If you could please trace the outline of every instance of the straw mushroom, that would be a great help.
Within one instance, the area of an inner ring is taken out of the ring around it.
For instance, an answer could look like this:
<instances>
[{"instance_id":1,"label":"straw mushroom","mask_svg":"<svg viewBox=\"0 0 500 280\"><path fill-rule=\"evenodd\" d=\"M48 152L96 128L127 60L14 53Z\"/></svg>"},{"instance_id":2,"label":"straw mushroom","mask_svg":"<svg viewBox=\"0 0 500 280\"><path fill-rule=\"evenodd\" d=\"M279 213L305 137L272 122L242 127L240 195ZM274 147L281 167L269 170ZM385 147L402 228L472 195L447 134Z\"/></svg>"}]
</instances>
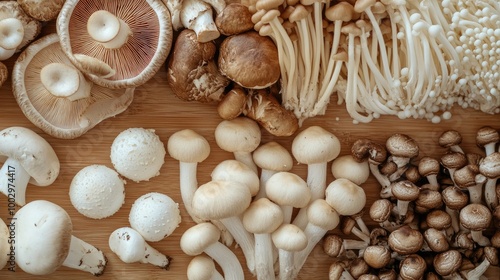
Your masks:
<instances>
[{"instance_id":1,"label":"straw mushroom","mask_svg":"<svg viewBox=\"0 0 500 280\"><path fill-rule=\"evenodd\" d=\"M230 280L239 280L244 279L244 273L240 263L234 252L218 241L220 237L220 232L213 224L205 222L191 227L184 232L180 240L180 249L186 254L190 256L196 256L205 253L215 261L221 268L225 279Z\"/></svg>"},{"instance_id":2,"label":"straw mushroom","mask_svg":"<svg viewBox=\"0 0 500 280\"><path fill-rule=\"evenodd\" d=\"M27 49L22 52L14 65L12 73L13 87L13 92L17 102L26 117L34 124L50 135L58 138L71 139L79 137L106 119L114 116L126 110L133 100L134 89L113 90L93 84L77 69L73 66L62 50L56 33L44 37L31 44Z\"/></svg>"},{"instance_id":3,"label":"straw mushroom","mask_svg":"<svg viewBox=\"0 0 500 280\"><path fill-rule=\"evenodd\" d=\"M196 40L196 34L188 29L184 29L178 36L175 42L171 57L168 64L167 71L167 81L178 98L188 101L211 102L216 102L222 99L225 87L229 84L229 80L220 73L214 58L216 51L216 46L214 42L208 42L202 43Z\"/></svg>"},{"instance_id":4,"label":"straw mushroom","mask_svg":"<svg viewBox=\"0 0 500 280\"><path fill-rule=\"evenodd\" d=\"M156 266L168 270L171 262L171 258L161 253L146 242L139 232L129 227L122 227L112 232L109 237L108 243L111 250L113 252L125 263L133 263L137 262L144 263L149 263Z\"/></svg>"},{"instance_id":5,"label":"straw mushroom","mask_svg":"<svg viewBox=\"0 0 500 280\"><path fill-rule=\"evenodd\" d=\"M27 15L17 1L0 1L0 32L2 35L0 38L0 61L10 58L13 54L27 45L37 37L41 31L41 23Z\"/></svg>"},{"instance_id":6,"label":"straw mushroom","mask_svg":"<svg viewBox=\"0 0 500 280\"><path fill-rule=\"evenodd\" d=\"M135 1L116 1L68 0L64 4L57 19L57 32L60 38L63 51L75 66L84 73L90 80L99 85L111 88L125 88L136 87L145 83L156 74L168 56L171 46L173 34L169 13L165 5L159 0ZM99 72L99 65L95 65L95 60L107 65L117 73L111 76L102 76Z\"/></svg>"},{"instance_id":7,"label":"straw mushroom","mask_svg":"<svg viewBox=\"0 0 500 280\"><path fill-rule=\"evenodd\" d=\"M107 263L106 257L100 250L80 239L72 235L72 222L67 212L61 207L51 202L43 200L37 200L29 203L24 206L15 214L14 218L16 221L16 244L15 248L16 264L24 271L30 274L37 275L47 275L57 270L60 266L64 266L75 269L87 272L97 276L103 273Z\"/></svg>"},{"instance_id":8,"label":"straw mushroom","mask_svg":"<svg viewBox=\"0 0 500 280\"><path fill-rule=\"evenodd\" d=\"M11 264L15 264L11 258L10 246L9 241L10 231L8 227L2 219L0 219L0 270L4 268L8 262L8 261L13 263Z\"/></svg>"},{"instance_id":9,"label":"straw mushroom","mask_svg":"<svg viewBox=\"0 0 500 280\"><path fill-rule=\"evenodd\" d=\"M220 35L219 31L216 26L213 19L212 8L209 4L204 1L200 0L182 0L182 7L180 13L180 18L182 25L186 28L193 30L196 34L197 40L202 43L208 42L217 39Z\"/></svg>"},{"instance_id":10,"label":"straw mushroom","mask_svg":"<svg viewBox=\"0 0 500 280\"><path fill-rule=\"evenodd\" d=\"M90 165L80 170L72 179L69 189L69 193L70 201L77 211L88 218L99 219L105 218L111 216L117 212L125 202L125 191L124 186L126 182L120 178L117 172L110 168L103 165Z\"/></svg>"},{"instance_id":11,"label":"straw mushroom","mask_svg":"<svg viewBox=\"0 0 500 280\"><path fill-rule=\"evenodd\" d=\"M252 14L247 7L240 3L230 3L219 13L215 19L215 23L220 33L226 36L230 36L248 31L252 29L254 24L251 20Z\"/></svg>"},{"instance_id":12,"label":"straw mushroom","mask_svg":"<svg viewBox=\"0 0 500 280\"><path fill-rule=\"evenodd\" d=\"M130 210L129 217L129 222L132 228L134 229L142 235L146 241L157 242L172 234L179 225L181 221L181 218L178 204L168 196L164 194L152 192L153 193L147 193L135 200Z\"/></svg>"},{"instance_id":13,"label":"straw mushroom","mask_svg":"<svg viewBox=\"0 0 500 280\"><path fill-rule=\"evenodd\" d=\"M209 257L205 255L198 255L191 259L190 263L188 264L187 271L187 280L223 280L223 277L216 269L214 261Z\"/></svg>"},{"instance_id":14,"label":"straw mushroom","mask_svg":"<svg viewBox=\"0 0 500 280\"><path fill-rule=\"evenodd\" d=\"M290 279L293 272L293 265L294 253L302 250L306 247L308 242L307 238L305 234L301 229L296 226L292 224L283 224L272 233L272 237L273 243L278 249L279 271L278 278L281 280L285 280Z\"/></svg>"},{"instance_id":15,"label":"straw mushroom","mask_svg":"<svg viewBox=\"0 0 500 280\"><path fill-rule=\"evenodd\" d=\"M158 176L160 170L163 165L166 152L163 143L153 129L135 128L130 128L121 132L114 140L111 146L111 151L110 155L111 161L115 169L123 176L136 182L143 181L147 181L153 177Z\"/></svg>"},{"instance_id":16,"label":"straw mushroom","mask_svg":"<svg viewBox=\"0 0 500 280\"><path fill-rule=\"evenodd\" d=\"M43 138L31 130L23 127L11 127L0 131L0 160L3 164L0 170L0 182L4 182L0 185L0 191L8 197L10 202L14 202L18 205L23 206L26 202L26 190L28 183L34 185L43 187L51 185L59 175L60 167L60 162L55 152L49 143Z\"/></svg>"},{"instance_id":17,"label":"straw mushroom","mask_svg":"<svg viewBox=\"0 0 500 280\"><path fill-rule=\"evenodd\" d=\"M50 21L56 19L65 1L63 0L17 0L17 1L24 11L31 17L37 20L42 21Z\"/></svg>"}]
</instances>

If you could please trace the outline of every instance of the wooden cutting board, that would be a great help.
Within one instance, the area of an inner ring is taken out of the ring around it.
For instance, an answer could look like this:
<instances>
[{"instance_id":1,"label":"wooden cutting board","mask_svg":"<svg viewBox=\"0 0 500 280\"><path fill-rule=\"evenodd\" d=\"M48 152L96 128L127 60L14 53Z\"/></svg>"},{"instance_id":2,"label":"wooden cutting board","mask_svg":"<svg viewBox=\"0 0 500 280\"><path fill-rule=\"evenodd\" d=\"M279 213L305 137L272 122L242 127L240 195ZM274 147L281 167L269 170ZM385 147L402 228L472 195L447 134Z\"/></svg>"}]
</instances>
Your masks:
<instances>
[{"instance_id":1,"label":"wooden cutting board","mask_svg":"<svg viewBox=\"0 0 500 280\"><path fill-rule=\"evenodd\" d=\"M12 126L22 126L30 128L41 135L53 146L61 161L61 172L54 184L46 188L30 186L27 191L27 201L42 199L49 200L62 206L72 218L74 229L74 235L102 249L108 258L109 263L104 274L98 279L186 279L186 266L191 258L180 251L179 241L183 232L193 224L182 205L179 190L179 177L178 162L167 155L160 175L147 182L136 183L129 180L126 185L126 202L115 216L101 220L93 220L84 217L73 208L69 200L68 189L73 176L83 167L93 164L103 164L112 168L109 156L112 141L123 130L134 127L154 128L165 145L170 135L179 130L188 128L196 131L208 139L211 144L211 153L208 159L199 165L198 179L200 183L207 182L212 169L223 160L232 158L232 155L219 149L215 143L213 133L216 126L221 120L216 113L214 105L184 102L175 97L166 83L166 72L163 66L160 71L146 84L136 89L134 101L127 111L102 123L78 139L70 140L57 139L47 135L28 121L19 108L12 94L10 81L3 85L0 90L0 130ZM453 109L453 118L435 125L425 120L400 120L395 117L386 116L367 124L354 124L342 105L331 103L326 115L306 120L301 129L314 125L319 125L332 132L340 139L342 146L341 155L348 154L352 143L360 137L368 137L381 142L395 132L406 133L417 140L421 151L420 156L431 156L438 157L445 151L436 144L439 136L445 129L456 129L462 133L464 140L462 146L467 152L482 152L475 144L475 133L481 126L490 125L499 130L500 115L489 115L471 110ZM173 261L168 272L146 264L124 264L109 250L108 239L110 233L117 228L128 225L128 214L134 200L147 192L162 192L181 204L182 222L172 235L162 241L150 244L160 251L172 257ZM323 253L321 246L317 246L308 259L298 279L327 279L329 266L333 260ZM19 270L15 273L11 273L5 268L0 271L0 279L88 279L92 277L88 274L63 267L50 276L38 277L28 275ZM368 196L367 208L377 197L379 188L374 179L370 178L363 186ZM275 137L263 131L262 142L276 141L289 149L294 137ZM306 170L304 165L295 165L292 171L305 178ZM4 219L8 216L6 206L0 207L0 217ZM240 248L232 248L242 262L243 258ZM489 276L498 275L499 270L490 270ZM12 58L7 63L10 72L13 62ZM376 225L365 218L370 227ZM252 278L246 269L247 280ZM328 183L333 179L329 172Z\"/></svg>"}]
</instances>

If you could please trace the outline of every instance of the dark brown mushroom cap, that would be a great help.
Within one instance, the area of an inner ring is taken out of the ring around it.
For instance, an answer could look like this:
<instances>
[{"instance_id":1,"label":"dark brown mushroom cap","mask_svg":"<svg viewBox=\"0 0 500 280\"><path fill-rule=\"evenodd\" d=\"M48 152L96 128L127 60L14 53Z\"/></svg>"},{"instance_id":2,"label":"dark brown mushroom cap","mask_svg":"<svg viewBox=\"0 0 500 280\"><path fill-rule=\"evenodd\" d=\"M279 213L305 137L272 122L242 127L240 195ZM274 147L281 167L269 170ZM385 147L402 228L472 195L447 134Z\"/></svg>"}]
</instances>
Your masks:
<instances>
[{"instance_id":1,"label":"dark brown mushroom cap","mask_svg":"<svg viewBox=\"0 0 500 280\"><path fill-rule=\"evenodd\" d=\"M387 151L391 154L395 156L409 158L413 158L419 155L419 148L417 143L414 139L409 136L405 134L395 134L391 136L386 140L386 145Z\"/></svg>"},{"instance_id":2,"label":"dark brown mushroom cap","mask_svg":"<svg viewBox=\"0 0 500 280\"><path fill-rule=\"evenodd\" d=\"M413 229L406 225L395 230L389 235L388 242L390 248L397 253L401 255L406 255L413 254L417 252L421 249L424 240L422 234L417 230Z\"/></svg>"},{"instance_id":3,"label":"dark brown mushroom cap","mask_svg":"<svg viewBox=\"0 0 500 280\"><path fill-rule=\"evenodd\" d=\"M447 240L447 237L444 232L431 227L431 228L426 229L423 234L424 239L427 244L432 251L437 252L443 252L449 249L449 244Z\"/></svg>"},{"instance_id":4,"label":"dark brown mushroom cap","mask_svg":"<svg viewBox=\"0 0 500 280\"><path fill-rule=\"evenodd\" d=\"M451 225L452 220L450 215L444 211L440 210L434 210L432 211L426 215L426 220L427 224L429 227L434 228L438 230L442 230L450 227Z\"/></svg>"},{"instance_id":5,"label":"dark brown mushroom cap","mask_svg":"<svg viewBox=\"0 0 500 280\"><path fill-rule=\"evenodd\" d=\"M499 247L500 249L500 230L497 229L493 235L490 239L491 243L492 246L498 249Z\"/></svg>"},{"instance_id":6,"label":"dark brown mushroom cap","mask_svg":"<svg viewBox=\"0 0 500 280\"><path fill-rule=\"evenodd\" d=\"M272 40L268 37L263 37L254 31L249 31L244 33L231 36L225 39L220 46L219 51L218 66L222 74L243 87L256 89L268 87L278 81L280 74L280 69L278 55L278 51Z\"/></svg>"},{"instance_id":7,"label":"dark brown mushroom cap","mask_svg":"<svg viewBox=\"0 0 500 280\"><path fill-rule=\"evenodd\" d=\"M367 264L363 258L356 258L351 261L348 271L354 279L358 279L361 275L368 273L370 269L369 265Z\"/></svg>"},{"instance_id":8,"label":"dark brown mushroom cap","mask_svg":"<svg viewBox=\"0 0 500 280\"><path fill-rule=\"evenodd\" d=\"M440 170L440 166L439 161L434 158L426 156L426 157L421 158L418 165L418 169L419 173L423 176L427 176L434 175L438 174Z\"/></svg>"},{"instance_id":9,"label":"dark brown mushroom cap","mask_svg":"<svg viewBox=\"0 0 500 280\"><path fill-rule=\"evenodd\" d=\"M333 234L328 234L323 240L323 250L328 256L336 258L337 257L344 251L343 248L343 239L337 235Z\"/></svg>"},{"instance_id":10,"label":"dark brown mushroom cap","mask_svg":"<svg viewBox=\"0 0 500 280\"><path fill-rule=\"evenodd\" d=\"M66 0L58 17L56 26L63 50L74 65L87 75L90 80L99 85L111 88L121 88L136 87L145 83L156 74L165 61L171 49L173 33L170 15L165 4L158 0L134 1L120 1L114 0L108 1L86 0ZM91 38L87 31L87 23L90 16L98 10L106 10L125 22L130 28L132 34L124 45L117 49L108 49ZM75 58L75 54L82 54L102 61L116 71L113 76L104 78L89 72L79 59Z\"/></svg>"},{"instance_id":11,"label":"dark brown mushroom cap","mask_svg":"<svg viewBox=\"0 0 500 280\"><path fill-rule=\"evenodd\" d=\"M228 92L224 95L220 101L217 106L217 111L220 117L225 120L231 120L241 115L245 107L247 100L247 93L243 88L239 87L234 87Z\"/></svg>"},{"instance_id":12,"label":"dark brown mushroom cap","mask_svg":"<svg viewBox=\"0 0 500 280\"><path fill-rule=\"evenodd\" d=\"M372 220L373 220L378 223L381 223L387 220L390 216L393 205L388 199L379 199L375 201L374 201L370 207L369 214Z\"/></svg>"},{"instance_id":13,"label":"dark brown mushroom cap","mask_svg":"<svg viewBox=\"0 0 500 280\"><path fill-rule=\"evenodd\" d=\"M422 279L426 270L427 266L425 261L422 257L417 254L411 254L404 259L400 264L400 275L401 279L406 280L415 280Z\"/></svg>"},{"instance_id":14,"label":"dark brown mushroom cap","mask_svg":"<svg viewBox=\"0 0 500 280\"><path fill-rule=\"evenodd\" d=\"M496 266L498 265L499 261L498 251L497 248L491 246L487 246L483 248L484 252L484 257L491 265Z\"/></svg>"},{"instance_id":15,"label":"dark brown mushroom cap","mask_svg":"<svg viewBox=\"0 0 500 280\"><path fill-rule=\"evenodd\" d=\"M398 170L398 167L396 163L392 161L387 161L380 165L380 173L384 175L388 176L394 173Z\"/></svg>"},{"instance_id":16,"label":"dark brown mushroom cap","mask_svg":"<svg viewBox=\"0 0 500 280\"><path fill-rule=\"evenodd\" d=\"M230 3L219 13L215 19L215 23L220 33L227 36L233 35L245 32L250 30L253 28L254 24L251 19L252 18L252 14L247 7L240 3Z\"/></svg>"},{"instance_id":17,"label":"dark brown mushroom cap","mask_svg":"<svg viewBox=\"0 0 500 280\"><path fill-rule=\"evenodd\" d=\"M475 153L466 153L466 156L468 164L473 165L479 166L482 160L483 160L483 156L479 154Z\"/></svg>"},{"instance_id":18,"label":"dark brown mushroom cap","mask_svg":"<svg viewBox=\"0 0 500 280\"><path fill-rule=\"evenodd\" d=\"M418 198L415 200L415 204L418 206L428 209L435 209L441 207L443 203L441 192L429 189L423 189L421 190L420 190Z\"/></svg>"},{"instance_id":19,"label":"dark brown mushroom cap","mask_svg":"<svg viewBox=\"0 0 500 280\"><path fill-rule=\"evenodd\" d=\"M65 1L63 0L17 0L17 1L25 12L30 16L35 19L41 21L48 21L56 19Z\"/></svg>"},{"instance_id":20,"label":"dark brown mushroom cap","mask_svg":"<svg viewBox=\"0 0 500 280\"><path fill-rule=\"evenodd\" d=\"M444 252L437 254L434 258L433 262L434 268L439 275L444 276L448 276L453 273L457 271L460 267L462 263L462 256L460 252L456 250L449 250Z\"/></svg>"},{"instance_id":21,"label":"dark brown mushroom cap","mask_svg":"<svg viewBox=\"0 0 500 280\"><path fill-rule=\"evenodd\" d=\"M384 146L371 140L367 139L357 139L353 144L351 148L351 154L355 160L360 162L368 158L370 163L375 164L380 164L386 160L387 156L387 152Z\"/></svg>"},{"instance_id":22,"label":"dark brown mushroom cap","mask_svg":"<svg viewBox=\"0 0 500 280\"><path fill-rule=\"evenodd\" d=\"M457 170L453 173L453 178L456 185L460 188L465 188L470 187L476 185L475 177L479 172L479 171L477 167L472 165L467 165Z\"/></svg>"},{"instance_id":23,"label":"dark brown mushroom cap","mask_svg":"<svg viewBox=\"0 0 500 280\"><path fill-rule=\"evenodd\" d=\"M479 166L479 171L480 171L482 175L486 176L488 178L492 179L500 177L500 152L494 152L483 159Z\"/></svg>"},{"instance_id":24,"label":"dark brown mushroom cap","mask_svg":"<svg viewBox=\"0 0 500 280\"><path fill-rule=\"evenodd\" d=\"M168 65L167 72L167 81L171 87L174 94L182 100L191 101L195 101L207 103L220 101L223 96L224 88L229 84L229 80L222 75L218 70L214 58L216 51L216 45L212 42L202 43L198 41L195 32L185 28L177 37Z\"/></svg>"},{"instance_id":25,"label":"dark brown mushroom cap","mask_svg":"<svg viewBox=\"0 0 500 280\"><path fill-rule=\"evenodd\" d=\"M440 160L441 164L446 168L451 169L457 169L462 167L466 165L467 163L467 159L465 155L461 153L449 151L442 156Z\"/></svg>"},{"instance_id":26,"label":"dark brown mushroom cap","mask_svg":"<svg viewBox=\"0 0 500 280\"><path fill-rule=\"evenodd\" d=\"M500 141L500 137L498 131L497 131L493 128L489 126L485 126L480 128L477 132L476 137L476 143L479 147L483 147L488 144L491 143L495 143Z\"/></svg>"},{"instance_id":27,"label":"dark brown mushroom cap","mask_svg":"<svg viewBox=\"0 0 500 280\"><path fill-rule=\"evenodd\" d=\"M481 204L470 204L461 209L459 215L460 224L465 228L470 230L479 231L485 230L491 224L492 216L490 210L485 206Z\"/></svg>"},{"instance_id":28,"label":"dark brown mushroom cap","mask_svg":"<svg viewBox=\"0 0 500 280\"><path fill-rule=\"evenodd\" d=\"M421 176L418 170L418 167L414 165L410 165L404 174L406 179L414 183L417 183L421 178Z\"/></svg>"},{"instance_id":29,"label":"dark brown mushroom cap","mask_svg":"<svg viewBox=\"0 0 500 280\"><path fill-rule=\"evenodd\" d=\"M417 199L419 195L420 189L413 183L407 180L405 180L401 181L395 182L391 184L391 191L394 197L399 200L406 201L412 201Z\"/></svg>"},{"instance_id":30,"label":"dark brown mushroom cap","mask_svg":"<svg viewBox=\"0 0 500 280\"><path fill-rule=\"evenodd\" d=\"M349 235L352 231L355 225L356 225L356 221L348 216L342 216L341 223L341 229L342 231L345 235Z\"/></svg>"},{"instance_id":31,"label":"dark brown mushroom cap","mask_svg":"<svg viewBox=\"0 0 500 280\"><path fill-rule=\"evenodd\" d=\"M371 245L373 246L369 246L364 250L363 257L365 261L369 266L373 268L378 269L382 268L388 265L392 258L391 257L391 252L388 247L380 245Z\"/></svg>"},{"instance_id":32,"label":"dark brown mushroom cap","mask_svg":"<svg viewBox=\"0 0 500 280\"><path fill-rule=\"evenodd\" d=\"M469 200L469 196L458 188L454 186L449 186L444 189L441 193L442 198L447 207L454 210L459 210L466 206L467 205Z\"/></svg>"},{"instance_id":33,"label":"dark brown mushroom cap","mask_svg":"<svg viewBox=\"0 0 500 280\"><path fill-rule=\"evenodd\" d=\"M438 140L438 144L442 147L444 148L448 148L455 145L459 145L462 141L462 137L460 133L458 131L454 130L449 130L442 133Z\"/></svg>"}]
</instances>

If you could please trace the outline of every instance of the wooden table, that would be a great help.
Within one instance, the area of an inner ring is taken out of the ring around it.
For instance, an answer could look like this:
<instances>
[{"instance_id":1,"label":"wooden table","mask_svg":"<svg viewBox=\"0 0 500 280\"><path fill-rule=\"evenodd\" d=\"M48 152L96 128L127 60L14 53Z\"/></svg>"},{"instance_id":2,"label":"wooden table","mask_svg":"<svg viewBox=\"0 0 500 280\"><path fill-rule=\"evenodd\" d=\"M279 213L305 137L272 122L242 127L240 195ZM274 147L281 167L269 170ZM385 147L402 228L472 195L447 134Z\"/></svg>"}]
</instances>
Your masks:
<instances>
[{"instance_id":1,"label":"wooden table","mask_svg":"<svg viewBox=\"0 0 500 280\"><path fill-rule=\"evenodd\" d=\"M44 137L54 148L60 159L61 165L60 174L54 184L46 188L29 186L27 192L27 201L43 199L57 203L65 209L72 218L74 230L73 234L103 250L109 260L105 273L98 279L185 279L187 265L191 258L180 251L179 241L183 232L193 224L182 205L179 190L179 178L178 162L167 155L160 175L147 182L136 183L127 180L126 189L126 202L115 216L101 220L88 219L78 213L69 201L68 189L73 176L83 167L93 164L102 164L112 167L109 155L112 141L123 130L133 127L153 128L165 144L171 134L179 130L189 128L196 131L208 139L211 144L211 153L208 159L199 165L198 179L200 183L208 182L211 170L222 160L232 158L232 155L219 149L215 143L213 132L220 120L215 110L215 105L183 102L175 97L167 85L165 68L163 68L146 84L136 89L134 101L124 113L103 122L81 137L73 140L63 140L54 138L44 133L25 118L12 95L10 82L5 83L0 90L0 130L12 126L22 126L30 128ZM368 137L381 142L395 132L406 133L417 140L421 151L420 156L439 156L445 151L437 145L437 138L445 129L456 129L462 133L464 140L462 146L467 152L482 152L475 144L475 133L480 126L489 125L499 129L500 115L489 115L471 110L454 109L452 119L438 124L433 124L425 120L400 120L395 117L383 117L368 124L354 124L342 105L331 104L325 116L306 120L302 128L314 125L319 125L332 132L339 138L342 144L341 155L348 153L352 142L361 137ZM134 200L147 192L160 192L168 195L181 204L182 222L172 235L162 241L150 244L160 251L171 256L174 259L168 272L146 264L125 264L112 253L108 246L108 235L118 227L129 226L128 214ZM327 279L329 266L333 260L323 253L321 246L317 246L308 259L298 279ZM88 274L62 267L54 274L42 277L30 276L20 271L11 274L5 267L0 273L0 279L87 279L92 277ZM368 196L368 206L376 199L379 188L374 179L370 178L363 186ZM290 149L293 137L280 138L270 135L263 130L262 142L276 141ZM305 178L306 172L305 165L295 165L292 171ZM4 207L0 212L0 217L4 219L9 215ZM233 249L243 263L243 258L240 248ZM10 72L13 62L12 58L7 63ZM245 268L248 280L252 278ZM328 183L333 179L329 172ZM374 226L374 222L368 222L370 226Z\"/></svg>"}]
</instances>

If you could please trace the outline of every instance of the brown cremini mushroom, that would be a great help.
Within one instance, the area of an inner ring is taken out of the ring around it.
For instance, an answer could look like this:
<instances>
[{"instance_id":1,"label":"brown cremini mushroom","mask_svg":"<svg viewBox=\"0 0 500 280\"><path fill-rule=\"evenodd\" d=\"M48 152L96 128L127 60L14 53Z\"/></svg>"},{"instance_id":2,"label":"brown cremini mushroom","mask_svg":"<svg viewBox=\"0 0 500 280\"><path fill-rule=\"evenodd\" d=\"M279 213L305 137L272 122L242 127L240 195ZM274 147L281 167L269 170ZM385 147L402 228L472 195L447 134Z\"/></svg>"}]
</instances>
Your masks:
<instances>
[{"instance_id":1,"label":"brown cremini mushroom","mask_svg":"<svg viewBox=\"0 0 500 280\"><path fill-rule=\"evenodd\" d=\"M247 101L247 92L241 87L235 86L228 92L223 96L217 106L217 111L220 117L225 120L231 120L241 115L245 108Z\"/></svg>"},{"instance_id":2,"label":"brown cremini mushroom","mask_svg":"<svg viewBox=\"0 0 500 280\"><path fill-rule=\"evenodd\" d=\"M171 47L173 34L169 13L165 5L159 0L135 1L121 1L67 0L59 14L56 25L62 49L74 65L83 72L90 80L99 85L111 88L119 88L136 87L145 83L160 69L169 53ZM103 76L96 69L95 61L108 66L116 72L112 75Z\"/></svg>"},{"instance_id":3,"label":"brown cremini mushroom","mask_svg":"<svg viewBox=\"0 0 500 280\"><path fill-rule=\"evenodd\" d=\"M480 279L480 278L486 271L490 265L497 266L498 266L499 262L498 250L495 248L490 246L486 246L485 248L484 246L484 259L477 267L470 271L466 274L467 279Z\"/></svg>"},{"instance_id":4,"label":"brown cremini mushroom","mask_svg":"<svg viewBox=\"0 0 500 280\"><path fill-rule=\"evenodd\" d=\"M56 19L65 1L63 0L16 0L19 4L26 13L33 18L40 21L50 21Z\"/></svg>"},{"instance_id":5,"label":"brown cremini mushroom","mask_svg":"<svg viewBox=\"0 0 500 280\"><path fill-rule=\"evenodd\" d=\"M398 166L399 169L409 163L410 159L416 157L419 153L419 149L418 145L414 139L407 135L403 134L394 134L386 140L386 147L388 152L392 155L392 159Z\"/></svg>"},{"instance_id":6,"label":"brown cremini mushroom","mask_svg":"<svg viewBox=\"0 0 500 280\"><path fill-rule=\"evenodd\" d=\"M382 187L381 193L388 192L391 183L388 178L381 173L378 166L382 164L386 160L387 156L387 152L384 146L371 140L367 139L358 139L352 144L351 149L351 154L356 161L362 161L368 158L369 166L371 172L377 180Z\"/></svg>"},{"instance_id":7,"label":"brown cremini mushroom","mask_svg":"<svg viewBox=\"0 0 500 280\"><path fill-rule=\"evenodd\" d=\"M441 194L443 201L446 206L446 212L451 215L452 221L452 227L457 234L460 230L458 216L458 212L469 203L469 199L468 195L461 191L458 187L451 186L444 189Z\"/></svg>"},{"instance_id":8,"label":"brown cremini mushroom","mask_svg":"<svg viewBox=\"0 0 500 280\"><path fill-rule=\"evenodd\" d=\"M391 256L391 252L387 246L375 245L371 245L373 246L369 246L364 250L363 257L367 264L371 267L376 269L380 269L387 266L390 262L392 258Z\"/></svg>"},{"instance_id":9,"label":"brown cremini mushroom","mask_svg":"<svg viewBox=\"0 0 500 280\"><path fill-rule=\"evenodd\" d=\"M96 85L86 79L82 73L74 67L61 49L57 33L46 36L31 44L19 57L14 66L12 74L13 78L13 92L17 102L25 115L31 122L52 136L59 138L72 139L82 135L102 121L126 110L132 101L134 92L133 88L117 90L113 90Z\"/></svg>"},{"instance_id":10,"label":"brown cremini mushroom","mask_svg":"<svg viewBox=\"0 0 500 280\"><path fill-rule=\"evenodd\" d=\"M461 189L466 189L468 190L471 203L481 203L482 199L482 195L483 183L476 182L476 177L479 173L478 167L473 165L468 165L456 170L453 174L453 180L455 183L455 185Z\"/></svg>"},{"instance_id":11,"label":"brown cremini mushroom","mask_svg":"<svg viewBox=\"0 0 500 280\"><path fill-rule=\"evenodd\" d=\"M424 239L429 248L434 252L443 252L449 249L450 245L444 232L440 230L431 227L431 228L426 229L423 234Z\"/></svg>"},{"instance_id":12,"label":"brown cremini mushroom","mask_svg":"<svg viewBox=\"0 0 500 280\"><path fill-rule=\"evenodd\" d=\"M456 170L461 168L467 165L467 160L466 156L462 153L460 153L449 151L442 156L440 160L441 165L447 169L450 177L453 181L454 179L453 175Z\"/></svg>"},{"instance_id":13,"label":"brown cremini mushroom","mask_svg":"<svg viewBox=\"0 0 500 280\"><path fill-rule=\"evenodd\" d=\"M226 6L222 11L215 19L215 23L217 27L221 34L228 36L237 34L242 33L248 31L252 29L254 25L251 19L252 14L247 7L239 3L231 3Z\"/></svg>"},{"instance_id":14,"label":"brown cremini mushroom","mask_svg":"<svg viewBox=\"0 0 500 280\"><path fill-rule=\"evenodd\" d=\"M391 185L391 190L392 194L397 200L397 211L400 217L404 218L408 210L409 203L417 199L419 195L420 189L413 183L407 180L406 180L396 182Z\"/></svg>"}]
</instances>

